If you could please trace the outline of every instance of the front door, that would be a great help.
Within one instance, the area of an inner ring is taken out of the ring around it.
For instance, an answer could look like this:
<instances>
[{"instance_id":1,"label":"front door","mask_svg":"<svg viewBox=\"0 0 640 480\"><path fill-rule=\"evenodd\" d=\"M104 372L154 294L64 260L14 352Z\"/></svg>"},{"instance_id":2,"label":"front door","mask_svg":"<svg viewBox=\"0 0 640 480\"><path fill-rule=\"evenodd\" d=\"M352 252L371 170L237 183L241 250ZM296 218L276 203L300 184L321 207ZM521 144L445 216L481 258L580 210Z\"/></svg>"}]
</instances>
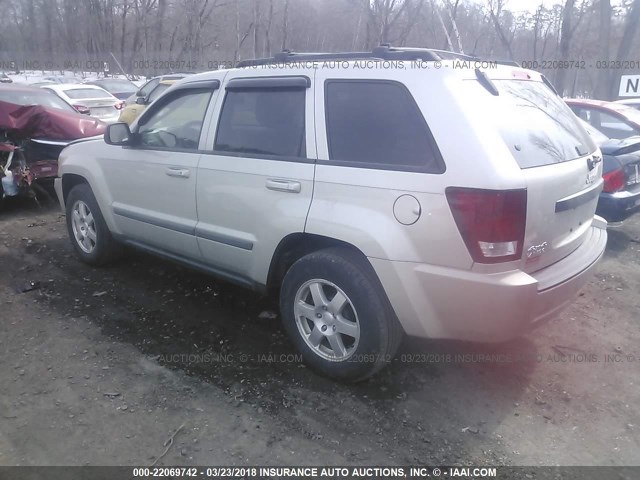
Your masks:
<instances>
[{"instance_id":1,"label":"front door","mask_svg":"<svg viewBox=\"0 0 640 480\"><path fill-rule=\"evenodd\" d=\"M130 241L161 252L189 258L201 258L195 235L197 217L195 193L196 189L196 170L200 156L199 145L206 112L216 88L203 86L199 88L179 88L163 97L149 108L133 128L134 145L126 147L111 147L108 155L100 159L107 184L112 195L112 207L118 230Z\"/></svg>"}]
</instances>

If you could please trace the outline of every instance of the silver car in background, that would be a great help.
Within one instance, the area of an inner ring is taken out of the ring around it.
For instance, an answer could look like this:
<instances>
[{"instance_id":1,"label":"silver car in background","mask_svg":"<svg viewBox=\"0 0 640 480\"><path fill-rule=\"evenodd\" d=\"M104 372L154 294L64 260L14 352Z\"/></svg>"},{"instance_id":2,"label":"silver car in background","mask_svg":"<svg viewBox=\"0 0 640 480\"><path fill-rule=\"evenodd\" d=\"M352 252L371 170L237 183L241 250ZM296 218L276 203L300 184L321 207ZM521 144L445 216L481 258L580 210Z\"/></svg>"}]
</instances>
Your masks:
<instances>
[{"instance_id":1,"label":"silver car in background","mask_svg":"<svg viewBox=\"0 0 640 480\"><path fill-rule=\"evenodd\" d=\"M102 88L96 86L83 84L52 84L50 85L44 85L40 88L46 89L54 93L69 104L80 113L89 115L106 123L113 123L117 122L124 103Z\"/></svg>"}]
</instances>

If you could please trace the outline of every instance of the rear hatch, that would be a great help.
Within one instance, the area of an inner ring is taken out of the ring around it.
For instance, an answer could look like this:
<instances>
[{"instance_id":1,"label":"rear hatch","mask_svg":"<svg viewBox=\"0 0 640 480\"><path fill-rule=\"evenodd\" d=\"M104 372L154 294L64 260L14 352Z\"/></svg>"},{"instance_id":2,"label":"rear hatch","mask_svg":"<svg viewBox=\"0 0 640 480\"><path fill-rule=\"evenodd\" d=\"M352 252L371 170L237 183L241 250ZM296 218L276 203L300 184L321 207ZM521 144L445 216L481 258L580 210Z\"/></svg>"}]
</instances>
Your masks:
<instances>
[{"instance_id":1,"label":"rear hatch","mask_svg":"<svg viewBox=\"0 0 640 480\"><path fill-rule=\"evenodd\" d=\"M527 192L526 223L520 269L531 273L553 264L572 253L589 237L599 195L602 188L602 160L600 151L578 122L574 114L559 96L536 73L514 68L510 75L501 74L491 80L499 93L495 98L498 105L491 116L524 176Z\"/></svg>"}]
</instances>

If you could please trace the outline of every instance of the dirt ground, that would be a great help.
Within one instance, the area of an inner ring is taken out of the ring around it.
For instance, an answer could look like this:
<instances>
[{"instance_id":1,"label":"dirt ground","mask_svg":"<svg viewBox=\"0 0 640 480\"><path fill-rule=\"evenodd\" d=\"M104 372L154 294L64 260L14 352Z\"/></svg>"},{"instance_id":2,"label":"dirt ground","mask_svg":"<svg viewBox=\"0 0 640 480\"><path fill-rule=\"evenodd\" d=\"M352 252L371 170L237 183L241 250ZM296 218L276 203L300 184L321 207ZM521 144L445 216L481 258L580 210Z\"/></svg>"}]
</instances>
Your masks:
<instances>
[{"instance_id":1,"label":"dirt ground","mask_svg":"<svg viewBox=\"0 0 640 480\"><path fill-rule=\"evenodd\" d=\"M640 215L611 230L607 253L590 283L563 316L520 340L497 346L414 340L406 340L396 361L373 379L360 385L341 385L317 376L298 360L276 317L274 303L255 294L135 252L113 267L93 270L74 259L61 213L54 203L39 207L27 201L7 203L0 213L0 465L227 465L480 464L503 465L640 465ZM35 281L34 290L19 293Z\"/></svg>"}]
</instances>

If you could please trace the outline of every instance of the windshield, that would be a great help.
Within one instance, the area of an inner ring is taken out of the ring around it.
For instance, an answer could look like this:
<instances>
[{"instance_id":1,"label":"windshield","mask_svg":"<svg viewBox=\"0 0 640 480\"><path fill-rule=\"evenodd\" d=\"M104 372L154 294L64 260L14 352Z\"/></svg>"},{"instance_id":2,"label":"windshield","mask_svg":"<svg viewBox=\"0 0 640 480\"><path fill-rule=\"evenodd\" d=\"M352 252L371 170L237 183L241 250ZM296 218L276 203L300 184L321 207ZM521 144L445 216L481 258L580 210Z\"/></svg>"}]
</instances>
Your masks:
<instances>
[{"instance_id":1,"label":"windshield","mask_svg":"<svg viewBox=\"0 0 640 480\"><path fill-rule=\"evenodd\" d=\"M114 97L107 92L103 90L94 89L86 88L81 89L70 89L64 90L65 95L72 99L94 99L98 98L105 99L111 99Z\"/></svg>"},{"instance_id":2,"label":"windshield","mask_svg":"<svg viewBox=\"0 0 640 480\"><path fill-rule=\"evenodd\" d=\"M503 137L521 168L528 168L569 161L591 153L597 149L595 143L578 123L578 119L562 99L542 82L515 80L494 80L500 94L496 98L496 108L488 115L496 124Z\"/></svg>"},{"instance_id":3,"label":"windshield","mask_svg":"<svg viewBox=\"0 0 640 480\"><path fill-rule=\"evenodd\" d=\"M67 111L77 113L69 104L52 93L44 90L39 91L5 90L0 90L0 100L3 101L19 105L42 105L42 106L55 108Z\"/></svg>"}]
</instances>

